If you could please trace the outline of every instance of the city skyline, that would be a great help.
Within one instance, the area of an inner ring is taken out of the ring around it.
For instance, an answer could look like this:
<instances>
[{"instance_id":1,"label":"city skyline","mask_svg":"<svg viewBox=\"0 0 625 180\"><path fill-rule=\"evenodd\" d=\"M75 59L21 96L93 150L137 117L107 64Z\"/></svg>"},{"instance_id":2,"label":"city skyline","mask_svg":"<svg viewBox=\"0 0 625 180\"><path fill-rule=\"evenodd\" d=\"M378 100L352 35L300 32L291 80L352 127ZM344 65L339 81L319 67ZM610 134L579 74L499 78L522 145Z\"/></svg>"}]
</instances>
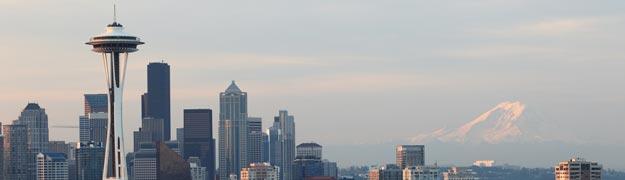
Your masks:
<instances>
[{"instance_id":1,"label":"city skyline","mask_svg":"<svg viewBox=\"0 0 625 180\"><path fill-rule=\"evenodd\" d=\"M132 132L140 126L140 95L146 91L145 72L148 62L167 62L172 68L172 85L171 130L182 126L182 111L187 108L210 108L219 113L218 95L230 80L235 80L250 94L248 115L263 118L263 127L269 127L276 110L286 109L298 116L297 143L313 141L327 145L330 157L332 145L372 145L405 141L443 127L456 127L468 122L493 106L506 101L519 101L526 105L525 111L537 120L562 127L549 132L555 136L566 135L568 129L590 128L595 131L581 132L563 141L567 143L625 149L622 129L624 115L620 112L625 103L622 68L624 55L619 51L625 41L615 32L625 29L621 24L625 18L617 9L623 2L611 1L589 5L578 2L516 2L511 5L485 1L454 4L402 2L397 4L368 2L357 5L353 1L331 4L322 2L286 8L277 3L251 3L261 7L293 13L298 19L279 17L280 13L270 13L251 18L262 11L246 6L233 12L208 12L218 7L234 7L236 3L215 4L201 3L207 13L173 13L162 18L157 8L150 8L133 13L143 2L121 2L120 20L129 26L130 32L139 34L151 44L130 60L125 98L125 139L131 139ZM0 31L13 46L0 46L2 62L8 62L0 71L21 78L1 77L0 82L7 85L1 88L0 120L6 125L16 118L24 104L34 100L48 110L51 140L78 141L78 129L59 129L54 126L78 126L77 116L83 114L82 97L88 93L106 93L106 88L102 85L100 65L81 43L88 37L101 30L102 24L111 22L109 3L64 1L56 3L39 2L65 11L54 11L24 2L1 2L0 15L17 18L0 20L4 24L18 24L36 33L24 33L8 28ZM67 71L62 68L43 68L52 60L73 63L77 71ZM202 22L223 22L231 29L176 20L195 17ZM592 157L597 150L574 151L562 155L569 158L577 153L603 162L606 157ZM104 8L93 8L94 18L67 18L73 15L87 13L81 5ZM275 34L269 32L285 28L284 22L299 24L303 27L288 27L299 33L282 30ZM179 12L192 6L185 3L170 7L172 12ZM606 166L625 169L625 163L604 162ZM66 26L81 24L71 33L62 31ZM172 4L156 0L154 7L164 7ZM41 15L54 17L54 23L45 23ZM441 12L428 11L421 6L440 8ZM389 162L385 157L372 157L380 163ZM557 3L567 3L569 10L556 7ZM440 17L436 20L418 18L425 15ZM32 48L46 53L24 53ZM27 12L36 12L40 15L18 16ZM184 35L172 40L171 33L192 35ZM362 131L350 130L356 122ZM543 5L534 11L526 10L536 5ZM382 15L370 12L395 12ZM208 33L191 33L194 29ZM511 16L498 18L498 13ZM57 38L68 39L58 43ZM228 15L221 19L219 13ZM59 33L54 38L50 32ZM402 8L402 4L414 8ZM213 132L217 131L215 122Z\"/></svg>"}]
</instances>

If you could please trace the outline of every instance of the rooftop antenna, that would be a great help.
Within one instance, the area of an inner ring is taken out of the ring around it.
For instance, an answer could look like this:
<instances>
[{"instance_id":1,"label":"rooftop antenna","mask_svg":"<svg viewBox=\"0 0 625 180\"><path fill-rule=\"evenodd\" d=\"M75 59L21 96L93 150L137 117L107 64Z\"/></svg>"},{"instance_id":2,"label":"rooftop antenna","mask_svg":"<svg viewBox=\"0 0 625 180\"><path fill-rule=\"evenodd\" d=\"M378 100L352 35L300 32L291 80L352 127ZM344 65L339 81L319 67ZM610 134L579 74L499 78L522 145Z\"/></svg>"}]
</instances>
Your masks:
<instances>
[{"instance_id":1,"label":"rooftop antenna","mask_svg":"<svg viewBox=\"0 0 625 180\"><path fill-rule=\"evenodd\" d=\"M114 10L114 15L113 13L114 17L112 18L114 18L114 22L116 22L117 18L116 17L116 4L113 4Z\"/></svg>"}]
</instances>

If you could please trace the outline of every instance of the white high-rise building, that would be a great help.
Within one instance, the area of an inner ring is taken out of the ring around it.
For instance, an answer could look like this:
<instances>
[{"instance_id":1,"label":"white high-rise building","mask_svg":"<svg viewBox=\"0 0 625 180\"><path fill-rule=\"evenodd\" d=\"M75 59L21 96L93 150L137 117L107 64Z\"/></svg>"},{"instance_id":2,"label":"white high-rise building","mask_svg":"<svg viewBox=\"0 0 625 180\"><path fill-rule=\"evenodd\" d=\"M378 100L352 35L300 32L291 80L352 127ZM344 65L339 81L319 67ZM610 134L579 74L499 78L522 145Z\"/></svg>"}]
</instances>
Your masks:
<instances>
[{"instance_id":1,"label":"white high-rise building","mask_svg":"<svg viewBox=\"0 0 625 180\"><path fill-rule=\"evenodd\" d=\"M439 178L439 172L438 167L434 166L413 166L403 169L403 180L438 180Z\"/></svg>"},{"instance_id":2,"label":"white high-rise building","mask_svg":"<svg viewBox=\"0 0 625 180\"><path fill-rule=\"evenodd\" d=\"M240 177L241 177L241 180L278 180L279 168L275 166L273 166L268 163L252 163L247 167L242 169Z\"/></svg>"},{"instance_id":3,"label":"white high-rise building","mask_svg":"<svg viewBox=\"0 0 625 180\"><path fill-rule=\"evenodd\" d=\"M37 161L36 180L67 180L69 177L69 170L68 166L67 157L62 153L38 153L36 157Z\"/></svg>"},{"instance_id":4,"label":"white high-rise building","mask_svg":"<svg viewBox=\"0 0 625 180\"><path fill-rule=\"evenodd\" d=\"M601 174L602 170L602 166L596 162L592 162L581 158L573 158L569 160L561 162L555 167L555 179L558 180L601 180L602 176Z\"/></svg>"}]
</instances>

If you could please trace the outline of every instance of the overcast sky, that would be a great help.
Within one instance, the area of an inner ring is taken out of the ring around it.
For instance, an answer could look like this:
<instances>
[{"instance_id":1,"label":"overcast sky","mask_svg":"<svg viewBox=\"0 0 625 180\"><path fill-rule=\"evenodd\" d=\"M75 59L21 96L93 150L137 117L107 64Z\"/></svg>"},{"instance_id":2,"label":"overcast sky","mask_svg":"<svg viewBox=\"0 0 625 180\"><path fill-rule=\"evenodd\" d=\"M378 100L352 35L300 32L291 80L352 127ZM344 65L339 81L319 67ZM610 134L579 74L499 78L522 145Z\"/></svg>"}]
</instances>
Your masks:
<instances>
[{"instance_id":1,"label":"overcast sky","mask_svg":"<svg viewBox=\"0 0 625 180\"><path fill-rule=\"evenodd\" d=\"M377 0L261 1L215 1L119 0L118 5L118 21L124 25L127 32L138 35L147 43L130 56L127 85L125 91L125 136L129 141L140 120L140 96L146 89L146 65L152 61L165 61L171 65L172 91L172 126L181 127L183 108L209 107L218 112L218 93L225 90L231 80L236 80L242 90L248 92L250 116L261 116L267 128L279 109L287 109L295 116L298 142L315 141L325 145L377 143L405 139L443 127L457 127L503 101L520 101L527 105L527 110L540 115L541 120L558 125L553 134L571 134L570 139L605 144L625 144L625 35L625 1L543 0L506 1L492 0L454 1L447 0L427 1L406 0L384 1ZM28 102L38 102L47 110L50 125L78 125L78 116L83 113L83 93L105 92L105 83L100 58L85 43L89 37L103 32L106 25L112 22L112 2L75 0L1 0L0 8L0 121L6 125L16 118ZM50 129L50 140L78 140L78 129Z\"/></svg>"}]
</instances>

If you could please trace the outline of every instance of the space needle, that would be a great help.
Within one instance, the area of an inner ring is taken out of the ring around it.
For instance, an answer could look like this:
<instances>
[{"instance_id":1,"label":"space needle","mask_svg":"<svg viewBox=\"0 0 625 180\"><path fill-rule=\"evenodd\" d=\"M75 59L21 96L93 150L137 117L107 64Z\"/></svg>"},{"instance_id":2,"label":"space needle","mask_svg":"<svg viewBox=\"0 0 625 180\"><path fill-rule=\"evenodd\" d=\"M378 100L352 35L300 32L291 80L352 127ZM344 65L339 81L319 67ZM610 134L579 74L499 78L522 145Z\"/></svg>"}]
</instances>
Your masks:
<instances>
[{"instance_id":1,"label":"space needle","mask_svg":"<svg viewBox=\"0 0 625 180\"><path fill-rule=\"evenodd\" d=\"M114 20L112 24L107 25L105 32L99 35L93 37L85 44L93 46L92 51L101 54L105 72L105 76L108 87L108 123L105 153L105 158L102 179L107 180L127 180L128 178L124 149L122 111L123 91L125 79L128 54L134 52L138 51L137 46L145 43L137 37L124 32L123 26L116 21L116 15L114 15Z\"/></svg>"}]
</instances>

